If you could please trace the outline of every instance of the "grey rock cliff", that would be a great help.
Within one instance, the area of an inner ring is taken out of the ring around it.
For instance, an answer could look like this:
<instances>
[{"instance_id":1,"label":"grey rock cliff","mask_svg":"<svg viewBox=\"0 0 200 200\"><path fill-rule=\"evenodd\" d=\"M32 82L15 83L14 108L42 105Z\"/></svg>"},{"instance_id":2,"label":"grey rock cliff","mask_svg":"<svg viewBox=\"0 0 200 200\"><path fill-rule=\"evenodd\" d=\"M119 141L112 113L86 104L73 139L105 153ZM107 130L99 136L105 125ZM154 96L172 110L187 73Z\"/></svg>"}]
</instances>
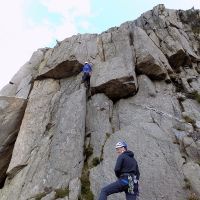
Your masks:
<instances>
[{"instance_id":1,"label":"grey rock cliff","mask_svg":"<svg viewBox=\"0 0 200 200\"><path fill-rule=\"evenodd\" d=\"M0 96L0 114L1 112L0 119L0 170L0 184L3 184L4 180L6 176L6 172L11 158L14 145L23 117L26 106L26 100L24 99L14 97L10 97Z\"/></svg>"},{"instance_id":2,"label":"grey rock cliff","mask_svg":"<svg viewBox=\"0 0 200 200\"><path fill-rule=\"evenodd\" d=\"M122 139L128 143L129 149L133 151L139 164L141 174L140 183L140 200L186 200L195 196L200 197L200 183L199 179L200 167L200 25L200 11L192 9L184 11L167 9L161 4L143 14L136 20L124 23L119 27L114 27L100 34L79 34L63 40L53 48L38 49L31 58L15 75L10 82L0 92L0 155L0 200L36 200L40 199L47 200L59 199L64 200L97 200L102 187L116 180L113 170L117 156L115 152L115 143ZM93 67L90 92L86 90L81 82L81 68L85 61L89 61ZM124 194L114 194L107 199L112 200L116 199L120 200L124 199Z\"/></svg>"}]
</instances>

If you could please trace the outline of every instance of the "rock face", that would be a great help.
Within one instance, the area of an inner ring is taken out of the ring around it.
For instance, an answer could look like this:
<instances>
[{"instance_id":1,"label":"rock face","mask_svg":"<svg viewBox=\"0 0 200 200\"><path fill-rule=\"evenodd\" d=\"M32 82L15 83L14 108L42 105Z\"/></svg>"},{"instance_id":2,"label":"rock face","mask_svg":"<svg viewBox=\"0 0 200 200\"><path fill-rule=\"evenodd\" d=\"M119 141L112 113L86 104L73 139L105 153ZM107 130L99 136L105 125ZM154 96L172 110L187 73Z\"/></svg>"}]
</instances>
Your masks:
<instances>
[{"instance_id":1,"label":"rock face","mask_svg":"<svg viewBox=\"0 0 200 200\"><path fill-rule=\"evenodd\" d=\"M144 75L138 77L139 91L135 96L126 100L121 100L117 103L115 108L117 113L120 126L120 130L112 135L107 141L105 145L104 152L105 152L102 164L92 170L91 177L91 181L95 183L92 188L94 193L96 192L96 187L101 188L105 183L103 182L97 183L96 177L103 176L107 183L112 180L114 181L114 174L111 180L107 174L112 174L115 158L113 151L114 147L118 140L127 140L130 147L136 154L136 158L140 161L141 179L140 179L142 187L140 198L145 199L185 199L185 193L183 189L183 174L180 167L183 163L178 146L172 142L174 137L169 131L175 123L174 117L180 117L180 112L177 106L175 111L173 106L178 105L178 101L170 96L171 88L164 83L158 88ZM118 194L111 199L119 199ZM109 163L111 159L114 163ZM151 174L149 174L149 169L151 169ZM167 182L168 187L164 187ZM124 199L123 195L120 199Z\"/></svg>"},{"instance_id":2,"label":"rock face","mask_svg":"<svg viewBox=\"0 0 200 200\"><path fill-rule=\"evenodd\" d=\"M141 73L145 74L154 79L165 79L167 75L167 69L169 73L172 73L172 70L168 62L168 61L162 52L154 43L148 36L146 32L142 29L138 27L137 26L134 30L134 44L137 60L137 66L136 70L140 73Z\"/></svg>"},{"instance_id":3,"label":"rock face","mask_svg":"<svg viewBox=\"0 0 200 200\"><path fill-rule=\"evenodd\" d=\"M2 185L5 179L6 175L6 171L10 162L15 141L17 137L21 123L22 117L23 119L24 112L26 105L26 101L27 100L14 97L9 97L1 96L0 99L0 114L1 112L0 119L0 185Z\"/></svg>"},{"instance_id":4,"label":"rock face","mask_svg":"<svg viewBox=\"0 0 200 200\"><path fill-rule=\"evenodd\" d=\"M91 81L91 85L94 89L95 93L104 93L110 98L115 101L121 98L133 95L137 90L137 81L135 73L135 66L134 61L135 57L135 53L132 49L133 45L130 40L129 32L125 29L121 28L122 29L114 29L113 31L102 33L97 39L97 46L100 58L100 62L95 65L93 74Z\"/></svg>"},{"instance_id":5,"label":"rock face","mask_svg":"<svg viewBox=\"0 0 200 200\"><path fill-rule=\"evenodd\" d=\"M190 182L191 186L196 193L197 193L199 197L200 195L200 190L199 192L200 184L200 168L198 164L193 162L187 162L189 163L185 164L183 169L184 171L184 173L187 179Z\"/></svg>"},{"instance_id":6,"label":"rock face","mask_svg":"<svg viewBox=\"0 0 200 200\"><path fill-rule=\"evenodd\" d=\"M117 156L114 147L119 140L125 140L128 144L129 149L133 151L138 162L141 174L140 183L140 200L147 200L185 200L191 198L191 194L200 196L199 174L200 148L200 36L199 24L200 20L200 11L192 9L186 11L165 9L164 5L158 5L132 22L126 22L119 27L112 28L100 34L86 34L73 36L62 41L53 48L38 49L29 60L0 92L0 140L0 200L36 200L40 199L47 200L55 199L70 200L97 200L102 187L116 180L113 170ZM93 68L90 91L87 91L81 82L81 68L85 61L89 61ZM109 196L110 200L121 200L125 198L123 193Z\"/></svg>"},{"instance_id":7,"label":"rock face","mask_svg":"<svg viewBox=\"0 0 200 200\"><path fill-rule=\"evenodd\" d=\"M26 199L36 197L37 195L42 193L47 194L51 191L62 188L67 190L71 181L77 177L80 177L84 159L83 156L83 150L85 131L84 132L86 108L85 95L85 89L77 90L70 94L66 95L65 92L61 93L65 82L60 85L57 83L59 82L52 79L48 79L43 81L36 81L32 90L17 140L15 144L15 149L7 172L9 180L18 182L18 186L9 188L10 194L4 199ZM36 118L32 117L37 114ZM34 104L36 100L38 104Z\"/></svg>"}]
</instances>

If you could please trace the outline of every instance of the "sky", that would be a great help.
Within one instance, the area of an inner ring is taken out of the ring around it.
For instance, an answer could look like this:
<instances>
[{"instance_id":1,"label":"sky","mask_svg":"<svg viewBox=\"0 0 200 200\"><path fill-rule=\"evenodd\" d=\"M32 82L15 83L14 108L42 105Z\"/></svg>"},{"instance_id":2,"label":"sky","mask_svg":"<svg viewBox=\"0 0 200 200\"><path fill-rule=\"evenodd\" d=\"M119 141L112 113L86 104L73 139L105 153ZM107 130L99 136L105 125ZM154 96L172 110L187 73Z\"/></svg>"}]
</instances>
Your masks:
<instances>
[{"instance_id":1,"label":"sky","mask_svg":"<svg viewBox=\"0 0 200 200\"><path fill-rule=\"evenodd\" d=\"M1 3L0 12L0 90L10 81L13 76L30 58L34 51L40 48L49 47L53 48L57 40L61 41L66 38L79 33L100 33L112 27L117 26L127 21L135 20L143 13L151 9L158 4L164 4L166 8L173 9L181 9L186 10L191 8L200 9L200 0L118 0L13 0L0 0Z\"/></svg>"}]
</instances>

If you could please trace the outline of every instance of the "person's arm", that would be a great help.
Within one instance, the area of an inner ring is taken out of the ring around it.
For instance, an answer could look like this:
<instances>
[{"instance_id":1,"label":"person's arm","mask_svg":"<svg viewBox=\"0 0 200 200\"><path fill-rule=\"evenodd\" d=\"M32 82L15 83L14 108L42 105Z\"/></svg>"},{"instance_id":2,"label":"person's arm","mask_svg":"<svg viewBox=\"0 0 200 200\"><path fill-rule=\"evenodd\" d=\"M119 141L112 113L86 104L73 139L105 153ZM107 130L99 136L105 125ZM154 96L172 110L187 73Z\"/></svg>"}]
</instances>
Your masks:
<instances>
[{"instance_id":1,"label":"person's arm","mask_svg":"<svg viewBox=\"0 0 200 200\"><path fill-rule=\"evenodd\" d=\"M89 73L91 77L92 74L92 65L90 65L90 72Z\"/></svg>"},{"instance_id":2,"label":"person's arm","mask_svg":"<svg viewBox=\"0 0 200 200\"><path fill-rule=\"evenodd\" d=\"M123 160L123 157L121 156L120 155L117 159L114 171L115 171L115 175L119 178L121 173L121 168Z\"/></svg>"},{"instance_id":3,"label":"person's arm","mask_svg":"<svg viewBox=\"0 0 200 200\"><path fill-rule=\"evenodd\" d=\"M136 177L138 181L140 177L140 174L138 164L136 164Z\"/></svg>"}]
</instances>

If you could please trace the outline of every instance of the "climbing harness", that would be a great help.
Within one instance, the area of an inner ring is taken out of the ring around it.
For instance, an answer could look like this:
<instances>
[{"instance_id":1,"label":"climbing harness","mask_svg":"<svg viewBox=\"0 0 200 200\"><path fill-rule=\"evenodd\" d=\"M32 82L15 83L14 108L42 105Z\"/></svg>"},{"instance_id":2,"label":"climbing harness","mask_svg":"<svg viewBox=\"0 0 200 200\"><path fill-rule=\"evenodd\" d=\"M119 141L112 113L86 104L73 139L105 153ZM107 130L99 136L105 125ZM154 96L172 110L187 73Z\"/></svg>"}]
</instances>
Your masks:
<instances>
[{"instance_id":1,"label":"climbing harness","mask_svg":"<svg viewBox=\"0 0 200 200\"><path fill-rule=\"evenodd\" d=\"M125 179L121 179L122 182L127 186L128 186L128 193L131 194L135 194L136 191L137 194L135 195L138 195L138 181L135 175L133 176L132 174L126 173L124 173L120 176L124 177L122 176L127 176L127 178Z\"/></svg>"}]
</instances>

